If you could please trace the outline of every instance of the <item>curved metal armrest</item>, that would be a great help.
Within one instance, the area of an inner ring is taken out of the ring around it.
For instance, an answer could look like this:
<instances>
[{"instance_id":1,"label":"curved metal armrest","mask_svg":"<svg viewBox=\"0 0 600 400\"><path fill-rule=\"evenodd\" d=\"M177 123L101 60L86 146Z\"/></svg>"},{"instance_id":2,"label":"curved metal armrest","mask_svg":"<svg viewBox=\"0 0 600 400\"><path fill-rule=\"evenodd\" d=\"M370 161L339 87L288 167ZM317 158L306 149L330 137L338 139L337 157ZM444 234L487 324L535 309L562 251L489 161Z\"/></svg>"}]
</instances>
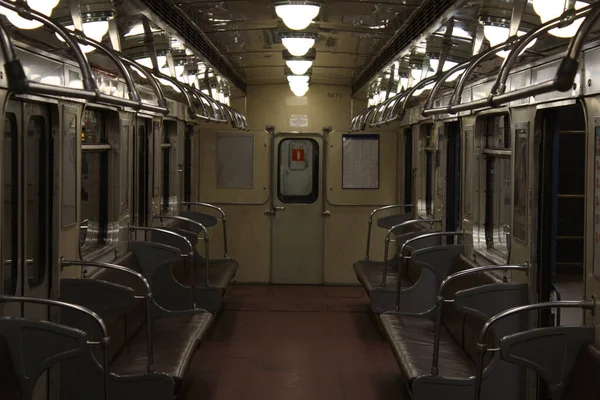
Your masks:
<instances>
[{"instance_id":1,"label":"curved metal armrest","mask_svg":"<svg viewBox=\"0 0 600 400\"><path fill-rule=\"evenodd\" d=\"M594 312L595 308L595 300L572 301L546 302L526 305L506 310L493 316L483 325L477 346L478 350L477 368L475 378L475 385L474 400L480 400L481 392L484 358L485 354L488 350L485 340L488 331L493 324L507 317L521 312L546 309L551 308L579 308L583 310L588 310Z\"/></svg>"},{"instance_id":2,"label":"curved metal armrest","mask_svg":"<svg viewBox=\"0 0 600 400\"><path fill-rule=\"evenodd\" d=\"M147 334L148 338L147 343L148 363L147 368L148 373L152 373L155 371L154 362L153 340L152 325L152 300L153 302L151 287L147 279L140 273L132 269L115 264L92 261L66 260L61 256L59 263L60 271L66 266L73 266L84 267L89 266L107 269L117 270L126 273L135 277L142 281L146 289L146 294L145 298L146 302Z\"/></svg>"},{"instance_id":3,"label":"curved metal armrest","mask_svg":"<svg viewBox=\"0 0 600 400\"><path fill-rule=\"evenodd\" d=\"M157 232L165 233L171 235L176 236L187 244L189 251L188 255L192 255L194 251L194 247L191 243L185 236L164 228L147 227L133 226L129 226L128 228L133 231Z\"/></svg>"},{"instance_id":4,"label":"curved metal armrest","mask_svg":"<svg viewBox=\"0 0 600 400\"><path fill-rule=\"evenodd\" d=\"M456 231L452 232L437 232L424 234L408 240L403 244L400 250L400 255L404 258L409 258L404 256L404 252L405 248L411 243L431 237L441 236L439 237L447 236L456 237L463 236L471 234L463 231Z\"/></svg>"},{"instance_id":5,"label":"curved metal armrest","mask_svg":"<svg viewBox=\"0 0 600 400\"><path fill-rule=\"evenodd\" d=\"M204 249L205 253L204 257L205 263L205 277L206 285L209 286L209 267L210 263L209 248L209 240L208 231L206 227L202 224L190 218L179 216L165 216L157 215L152 218L163 219L168 219L177 220L185 222L190 223L199 227L203 231L204 235L203 239L204 241ZM193 305L196 307L195 296L195 281L194 272L195 262L192 261L190 268L190 273L191 285L194 295ZM193 246L189 255L192 256L195 254Z\"/></svg>"},{"instance_id":6,"label":"curved metal armrest","mask_svg":"<svg viewBox=\"0 0 600 400\"><path fill-rule=\"evenodd\" d=\"M17 303L29 303L60 307L69 309L86 314L96 321L99 326L103 336L98 343L103 348L103 365L104 395L105 400L109 400L108 391L109 367L108 346L110 339L106 325L99 315L87 308L77 305L54 300L32 297L23 297L0 295L0 303L6 303L10 302ZM91 345L96 343L90 342L87 343Z\"/></svg>"},{"instance_id":7,"label":"curved metal armrest","mask_svg":"<svg viewBox=\"0 0 600 400\"><path fill-rule=\"evenodd\" d=\"M389 264L388 262L390 238L391 234L395 234L398 229L414 224L419 223L431 223L432 225L437 222L441 222L441 219L417 219L413 220L406 221L400 224L395 225L387 231L385 239L384 252L384 258L385 268L383 269L382 280L382 287L386 287L387 277L387 271ZM397 272L400 273L400 271Z\"/></svg>"},{"instance_id":8,"label":"curved metal armrest","mask_svg":"<svg viewBox=\"0 0 600 400\"><path fill-rule=\"evenodd\" d=\"M205 207L216 210L220 213L222 217L221 219L223 226L224 252L224 258L228 258L228 246L227 237L226 220L226 215L222 208L209 203L199 202L183 202L180 204L188 206L188 211L191 206Z\"/></svg>"},{"instance_id":9,"label":"curved metal armrest","mask_svg":"<svg viewBox=\"0 0 600 400\"><path fill-rule=\"evenodd\" d=\"M365 260L369 260L370 247L371 237L371 231L373 220L374 215L382 211L398 208L402 208L413 207L413 204L397 204L393 205L389 205L378 208L372 211L369 216L368 223L367 247L366 251Z\"/></svg>"},{"instance_id":10,"label":"curved metal armrest","mask_svg":"<svg viewBox=\"0 0 600 400\"><path fill-rule=\"evenodd\" d=\"M156 215L152 217L155 219L163 220L164 219L177 220L189 223L197 226L203 231L204 235L202 239L206 242L209 240L208 231L206 227L202 224L190 218L185 217L181 216L161 215Z\"/></svg>"},{"instance_id":11,"label":"curved metal armrest","mask_svg":"<svg viewBox=\"0 0 600 400\"><path fill-rule=\"evenodd\" d=\"M494 265L477 267L457 272L446 277L442 282L438 290L438 294L436 300L436 319L433 356L431 371L432 376L437 376L439 372L439 353L442 317L442 307L444 302L452 302L443 298L443 290L448 283L456 279L466 276L487 271L502 270L510 270L525 271L529 269L528 263L523 265L508 265L502 266Z\"/></svg>"}]
</instances>

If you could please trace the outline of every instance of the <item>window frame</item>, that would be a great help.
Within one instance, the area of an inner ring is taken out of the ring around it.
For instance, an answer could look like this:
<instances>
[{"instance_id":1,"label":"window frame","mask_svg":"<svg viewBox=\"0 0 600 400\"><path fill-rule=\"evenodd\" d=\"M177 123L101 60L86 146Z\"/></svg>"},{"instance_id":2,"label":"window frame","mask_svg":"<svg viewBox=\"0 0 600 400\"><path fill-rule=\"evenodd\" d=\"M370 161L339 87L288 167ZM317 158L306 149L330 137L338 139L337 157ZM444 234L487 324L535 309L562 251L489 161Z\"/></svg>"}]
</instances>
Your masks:
<instances>
[{"instance_id":1,"label":"window frame","mask_svg":"<svg viewBox=\"0 0 600 400\"><path fill-rule=\"evenodd\" d=\"M433 218L435 211L435 190L437 161L437 141L435 137L435 127L434 123L428 122L419 125L418 131L419 145L420 150L418 157L419 163L417 167L420 171L419 175L420 187L418 198L417 215L423 218Z\"/></svg>"},{"instance_id":2,"label":"window frame","mask_svg":"<svg viewBox=\"0 0 600 400\"><path fill-rule=\"evenodd\" d=\"M277 150L277 197L280 202L286 204L313 204L318 201L320 194L320 149L319 144L315 139L303 137L299 138L288 137L283 139L278 143ZM304 195L285 195L281 193L281 172L283 144L288 141L299 141L304 140L312 144L312 188L311 193Z\"/></svg>"},{"instance_id":3,"label":"window frame","mask_svg":"<svg viewBox=\"0 0 600 400\"><path fill-rule=\"evenodd\" d=\"M111 143L111 136L109 132L109 125L114 125L115 119L120 120L119 113L108 111L100 107L88 107L83 110L81 118L82 124L82 130L84 125L83 121L88 111L96 113L96 118L101 121L101 137L99 143L85 143L81 137L81 158L80 189L79 200L81 204L79 208L79 253L81 259L92 259L101 254L109 251L114 245L114 239L111 235L111 225L116 223L111 216L115 195L108 182L116 177L115 171L118 171L114 163L120 163L119 154L115 151L116 146ZM85 239L82 241L83 217L83 201L80 196L83 191L83 160L85 154L100 154L99 211L98 229L94 231L90 241L88 238L89 232L89 218ZM120 129L115 133L118 137ZM120 200L120 194L116 198Z\"/></svg>"},{"instance_id":4,"label":"window frame","mask_svg":"<svg viewBox=\"0 0 600 400\"><path fill-rule=\"evenodd\" d=\"M474 204L478 207L473 229L475 251L491 261L500 264L509 262L510 244L510 235L512 228L513 198L512 199L513 167L512 162L514 142L510 116L508 112L486 114L479 117L476 122L475 149L474 172L476 185ZM495 131L499 125L496 122L499 117L503 119L503 132L500 145L489 142L500 137Z\"/></svg>"},{"instance_id":5,"label":"window frame","mask_svg":"<svg viewBox=\"0 0 600 400\"><path fill-rule=\"evenodd\" d=\"M160 174L159 211L160 215L169 214L173 211L174 207L172 207L171 201L175 193L173 189L174 185L173 175L174 171L173 167L173 159L177 157L173 150L177 135L177 121L168 119L162 121L162 127L160 147Z\"/></svg>"}]
</instances>

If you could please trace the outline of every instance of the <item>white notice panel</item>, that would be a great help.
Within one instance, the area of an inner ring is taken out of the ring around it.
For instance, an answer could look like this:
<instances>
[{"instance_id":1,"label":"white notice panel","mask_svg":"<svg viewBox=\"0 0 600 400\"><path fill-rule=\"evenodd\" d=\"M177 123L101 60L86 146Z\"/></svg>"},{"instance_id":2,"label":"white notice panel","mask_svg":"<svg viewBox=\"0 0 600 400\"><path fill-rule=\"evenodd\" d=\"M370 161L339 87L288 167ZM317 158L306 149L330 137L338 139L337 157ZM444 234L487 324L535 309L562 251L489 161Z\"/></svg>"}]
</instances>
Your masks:
<instances>
[{"instance_id":1,"label":"white notice panel","mask_svg":"<svg viewBox=\"0 0 600 400\"><path fill-rule=\"evenodd\" d=\"M307 128L308 126L308 116L305 114L292 114L290 118L290 127L295 128Z\"/></svg>"},{"instance_id":2,"label":"white notice panel","mask_svg":"<svg viewBox=\"0 0 600 400\"><path fill-rule=\"evenodd\" d=\"M342 148L343 153L342 158L342 189L379 189L379 135L373 134L368 135L343 135L342 140L343 143Z\"/></svg>"}]
</instances>

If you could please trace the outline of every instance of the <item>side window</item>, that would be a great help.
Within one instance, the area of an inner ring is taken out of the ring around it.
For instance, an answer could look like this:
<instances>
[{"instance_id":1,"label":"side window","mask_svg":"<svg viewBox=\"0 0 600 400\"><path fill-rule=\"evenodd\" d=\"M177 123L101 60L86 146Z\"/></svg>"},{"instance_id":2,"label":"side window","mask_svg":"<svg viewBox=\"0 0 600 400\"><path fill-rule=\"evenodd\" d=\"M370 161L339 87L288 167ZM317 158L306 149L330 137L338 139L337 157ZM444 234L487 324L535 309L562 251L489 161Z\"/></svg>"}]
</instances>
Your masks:
<instances>
[{"instance_id":1,"label":"side window","mask_svg":"<svg viewBox=\"0 0 600 400\"><path fill-rule=\"evenodd\" d=\"M170 210L171 198L174 194L173 185L174 187L174 178L175 168L172 168L175 154L172 142L177 134L177 123L174 121L164 121L161 144L161 184L160 207L160 213L168 213Z\"/></svg>"},{"instance_id":2,"label":"side window","mask_svg":"<svg viewBox=\"0 0 600 400\"><path fill-rule=\"evenodd\" d=\"M510 122L507 114L487 116L482 125L484 137L480 138L484 156L480 158L480 171L485 171L485 175L480 177L479 204L484 205L479 213L479 220L484 222L485 236L485 249L499 257L504 261L508 261L508 241L510 230L512 205L511 198L512 159ZM484 247L481 242L479 248Z\"/></svg>"},{"instance_id":3,"label":"side window","mask_svg":"<svg viewBox=\"0 0 600 400\"><path fill-rule=\"evenodd\" d=\"M191 180L192 172L192 141L193 125L187 125L185 133L184 154L184 178L183 199L186 203L191 201L191 193L192 189L191 185L192 179Z\"/></svg>"},{"instance_id":4,"label":"side window","mask_svg":"<svg viewBox=\"0 0 600 400\"><path fill-rule=\"evenodd\" d=\"M27 167L26 175L27 183L27 214L26 218L27 224L27 272L29 288L33 288L43 283L47 265L46 250L47 252L49 206L45 200L49 198L48 194L50 177L49 152L48 137L46 131L46 119L41 116L31 116L27 125Z\"/></svg>"},{"instance_id":5,"label":"side window","mask_svg":"<svg viewBox=\"0 0 600 400\"><path fill-rule=\"evenodd\" d=\"M405 142L405 146L404 183L405 188L404 195L404 204L412 204L413 200L412 192L413 184L413 139L412 128L407 128L404 133Z\"/></svg>"},{"instance_id":6,"label":"side window","mask_svg":"<svg viewBox=\"0 0 600 400\"><path fill-rule=\"evenodd\" d=\"M4 119L3 152L3 157L2 161L3 165L3 182L2 229L1 242L2 246L1 259L3 263L2 275L3 279L3 294L14 295L16 291L18 273L17 256L17 250L15 246L18 233L13 231L17 226L18 213L13 211L13 205L17 204L17 199L18 193L16 185L13 187L13 182L17 183L16 170L13 166L13 154L17 154L17 122L15 114L7 112Z\"/></svg>"},{"instance_id":7,"label":"side window","mask_svg":"<svg viewBox=\"0 0 600 400\"><path fill-rule=\"evenodd\" d=\"M421 189L419 192L418 207L419 215L429 217L433 215L434 205L434 180L435 156L433 124L427 124L419 127L419 131L420 141L423 151L419 156L420 160L420 164L419 167L421 171Z\"/></svg>"},{"instance_id":8,"label":"side window","mask_svg":"<svg viewBox=\"0 0 600 400\"><path fill-rule=\"evenodd\" d=\"M81 202L80 249L81 254L94 250L106 244L108 227L108 207L109 203L108 182L109 167L108 158L111 147L107 140L106 123L106 115L100 111L90 110L85 110L83 115L81 139L82 143L81 189L80 198Z\"/></svg>"}]
</instances>

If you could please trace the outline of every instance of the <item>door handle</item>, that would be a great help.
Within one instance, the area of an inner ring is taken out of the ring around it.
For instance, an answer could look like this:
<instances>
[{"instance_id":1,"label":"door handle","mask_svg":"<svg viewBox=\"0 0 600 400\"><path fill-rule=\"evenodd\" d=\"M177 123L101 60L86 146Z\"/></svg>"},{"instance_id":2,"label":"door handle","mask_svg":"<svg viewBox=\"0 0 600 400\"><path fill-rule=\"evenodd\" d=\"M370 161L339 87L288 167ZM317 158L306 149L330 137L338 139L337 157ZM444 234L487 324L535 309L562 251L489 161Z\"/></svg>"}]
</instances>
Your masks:
<instances>
[{"instance_id":1,"label":"door handle","mask_svg":"<svg viewBox=\"0 0 600 400\"><path fill-rule=\"evenodd\" d=\"M281 211L285 210L285 207L281 206L273 206L273 208L265 210L264 214L268 216L275 216L277 211Z\"/></svg>"}]
</instances>

